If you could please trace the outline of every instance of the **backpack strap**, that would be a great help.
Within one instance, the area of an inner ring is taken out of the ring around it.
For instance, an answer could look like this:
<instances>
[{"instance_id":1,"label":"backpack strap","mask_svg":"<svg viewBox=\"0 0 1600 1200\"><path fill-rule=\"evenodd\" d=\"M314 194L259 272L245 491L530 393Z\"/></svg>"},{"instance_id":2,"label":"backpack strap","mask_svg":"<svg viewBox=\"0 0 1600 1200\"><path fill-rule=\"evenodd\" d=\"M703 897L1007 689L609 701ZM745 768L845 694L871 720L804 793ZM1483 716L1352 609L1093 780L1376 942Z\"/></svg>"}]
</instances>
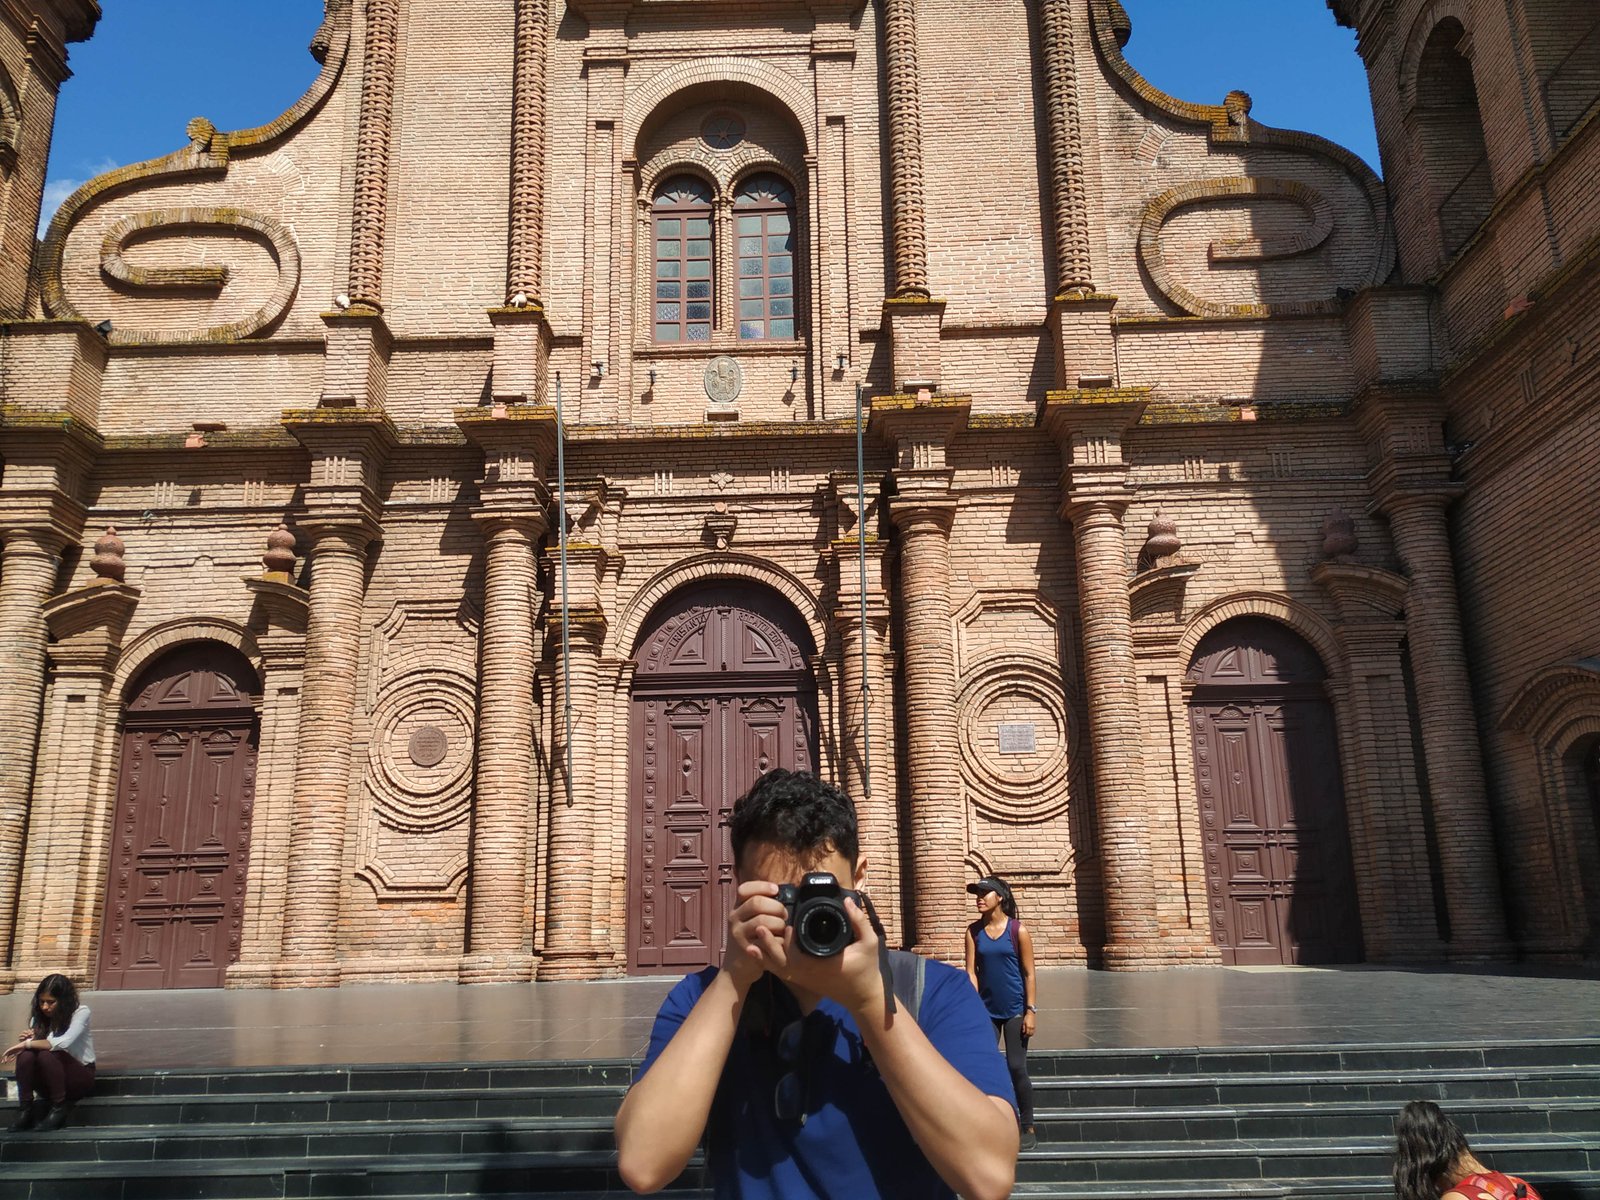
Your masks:
<instances>
[{"instance_id":1,"label":"backpack strap","mask_svg":"<svg viewBox=\"0 0 1600 1200\"><path fill-rule=\"evenodd\" d=\"M914 1021L920 1020L920 1008L925 988L927 960L918 954L903 950L888 950L888 957L893 992L899 1003L909 1014Z\"/></svg>"}]
</instances>

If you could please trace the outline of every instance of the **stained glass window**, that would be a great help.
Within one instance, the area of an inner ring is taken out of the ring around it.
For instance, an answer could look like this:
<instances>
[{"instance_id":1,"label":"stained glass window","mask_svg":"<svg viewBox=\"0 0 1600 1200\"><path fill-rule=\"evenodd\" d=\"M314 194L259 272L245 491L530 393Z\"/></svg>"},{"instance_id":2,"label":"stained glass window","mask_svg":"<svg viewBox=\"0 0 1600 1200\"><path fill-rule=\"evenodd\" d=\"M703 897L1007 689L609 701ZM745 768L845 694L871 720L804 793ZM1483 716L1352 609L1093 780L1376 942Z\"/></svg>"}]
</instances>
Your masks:
<instances>
[{"instance_id":1,"label":"stained glass window","mask_svg":"<svg viewBox=\"0 0 1600 1200\"><path fill-rule=\"evenodd\" d=\"M712 193L709 185L697 177L685 175L672 177L658 188L653 206L654 262L654 340L658 342L709 342L711 333L713 308Z\"/></svg>"},{"instance_id":2,"label":"stained glass window","mask_svg":"<svg viewBox=\"0 0 1600 1200\"><path fill-rule=\"evenodd\" d=\"M796 338L795 247L795 204L793 188L774 174L757 174L741 182L735 194L735 234L737 239L739 336L743 340Z\"/></svg>"}]
</instances>

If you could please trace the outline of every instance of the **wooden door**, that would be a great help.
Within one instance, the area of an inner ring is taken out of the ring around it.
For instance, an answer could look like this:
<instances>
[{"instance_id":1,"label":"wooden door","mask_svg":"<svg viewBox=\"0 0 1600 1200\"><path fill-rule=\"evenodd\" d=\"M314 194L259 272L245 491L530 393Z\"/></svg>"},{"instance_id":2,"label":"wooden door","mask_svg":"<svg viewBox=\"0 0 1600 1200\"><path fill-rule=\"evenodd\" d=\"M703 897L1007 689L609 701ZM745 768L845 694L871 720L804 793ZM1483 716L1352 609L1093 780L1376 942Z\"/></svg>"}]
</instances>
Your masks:
<instances>
[{"instance_id":1,"label":"wooden door","mask_svg":"<svg viewBox=\"0 0 1600 1200\"><path fill-rule=\"evenodd\" d=\"M764 772L774 767L814 770L817 728L814 685L802 649L804 629L775 599L756 589L705 588L667 602L645 631L632 702L628 942L631 971L684 973L719 961L734 890L734 866L726 823L734 804Z\"/></svg>"},{"instance_id":2,"label":"wooden door","mask_svg":"<svg viewBox=\"0 0 1600 1200\"><path fill-rule=\"evenodd\" d=\"M1312 651L1285 629L1265 621L1239 621L1222 625L1201 643L1191 677L1195 684L1190 713L1212 929L1225 961L1238 964L1359 962L1362 954L1353 874L1332 711L1322 691L1322 666Z\"/></svg>"},{"instance_id":3,"label":"wooden door","mask_svg":"<svg viewBox=\"0 0 1600 1200\"><path fill-rule=\"evenodd\" d=\"M227 967L238 958L243 918L257 750L257 725L251 696L255 683L247 662L228 648L206 643L169 654L136 682L125 717L118 799L100 959L99 987L133 989L220 987Z\"/></svg>"}]
</instances>

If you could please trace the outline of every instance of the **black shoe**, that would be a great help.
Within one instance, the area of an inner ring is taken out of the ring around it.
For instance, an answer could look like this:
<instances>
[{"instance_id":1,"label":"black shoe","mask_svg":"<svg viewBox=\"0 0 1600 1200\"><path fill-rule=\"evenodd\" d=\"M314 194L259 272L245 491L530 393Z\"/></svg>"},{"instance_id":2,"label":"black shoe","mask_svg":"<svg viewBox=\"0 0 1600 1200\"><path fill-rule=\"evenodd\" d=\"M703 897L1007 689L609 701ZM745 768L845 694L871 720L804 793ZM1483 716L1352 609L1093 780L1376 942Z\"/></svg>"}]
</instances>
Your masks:
<instances>
[{"instance_id":1,"label":"black shoe","mask_svg":"<svg viewBox=\"0 0 1600 1200\"><path fill-rule=\"evenodd\" d=\"M1026 1151L1036 1149L1038 1144L1038 1138L1033 1126L1022 1128L1020 1138L1020 1149Z\"/></svg>"},{"instance_id":2,"label":"black shoe","mask_svg":"<svg viewBox=\"0 0 1600 1200\"><path fill-rule=\"evenodd\" d=\"M45 1113L45 1106L41 1103L37 1101L30 1104L22 1106L18 1115L9 1127L9 1131L15 1133L33 1130Z\"/></svg>"},{"instance_id":3,"label":"black shoe","mask_svg":"<svg viewBox=\"0 0 1600 1200\"><path fill-rule=\"evenodd\" d=\"M58 1130L63 1127L73 1106L67 1102L50 1108L46 1115L36 1124L36 1129L41 1132L46 1132Z\"/></svg>"}]
</instances>

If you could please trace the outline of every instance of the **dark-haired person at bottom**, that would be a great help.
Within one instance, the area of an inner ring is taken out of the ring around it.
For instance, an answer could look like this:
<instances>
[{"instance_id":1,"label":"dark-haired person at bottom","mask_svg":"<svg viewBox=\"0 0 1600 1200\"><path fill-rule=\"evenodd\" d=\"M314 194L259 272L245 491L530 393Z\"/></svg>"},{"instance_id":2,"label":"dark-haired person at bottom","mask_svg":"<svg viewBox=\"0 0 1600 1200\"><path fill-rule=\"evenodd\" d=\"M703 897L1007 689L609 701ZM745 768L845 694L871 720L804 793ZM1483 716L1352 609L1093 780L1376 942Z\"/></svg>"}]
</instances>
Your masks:
<instances>
[{"instance_id":1,"label":"dark-haired person at bottom","mask_svg":"<svg viewBox=\"0 0 1600 1200\"><path fill-rule=\"evenodd\" d=\"M81 1005L71 978L58 973L46 976L36 988L30 1011L29 1029L0 1056L0 1062L15 1062L22 1110L9 1128L12 1132L57 1130L65 1123L72 1104L92 1093L95 1080L95 1058L88 1006Z\"/></svg>"},{"instance_id":2,"label":"dark-haired person at bottom","mask_svg":"<svg viewBox=\"0 0 1600 1200\"><path fill-rule=\"evenodd\" d=\"M680 1175L703 1136L715 1197L772 1200L965 1197L970 1200L1006 1197L1012 1190L1019 1137L1011 1084L988 1014L962 971L929 960L915 1017L894 999L874 923L851 894L842 901L852 940L840 953L821 957L800 950L779 889L821 871L860 891L868 865L859 856L855 809L845 794L809 775L778 770L769 771L735 806L729 824L738 886L724 962L683 979L661 1005L643 1065L615 1120L623 1181L638 1193L662 1189Z\"/></svg>"},{"instance_id":3,"label":"dark-haired person at bottom","mask_svg":"<svg viewBox=\"0 0 1600 1200\"><path fill-rule=\"evenodd\" d=\"M1474 1155L1463 1131L1433 1101L1417 1100L1405 1104L1396 1121L1397 1142L1393 1173L1397 1200L1540 1200L1539 1193L1522 1179L1490 1169Z\"/></svg>"}]
</instances>

